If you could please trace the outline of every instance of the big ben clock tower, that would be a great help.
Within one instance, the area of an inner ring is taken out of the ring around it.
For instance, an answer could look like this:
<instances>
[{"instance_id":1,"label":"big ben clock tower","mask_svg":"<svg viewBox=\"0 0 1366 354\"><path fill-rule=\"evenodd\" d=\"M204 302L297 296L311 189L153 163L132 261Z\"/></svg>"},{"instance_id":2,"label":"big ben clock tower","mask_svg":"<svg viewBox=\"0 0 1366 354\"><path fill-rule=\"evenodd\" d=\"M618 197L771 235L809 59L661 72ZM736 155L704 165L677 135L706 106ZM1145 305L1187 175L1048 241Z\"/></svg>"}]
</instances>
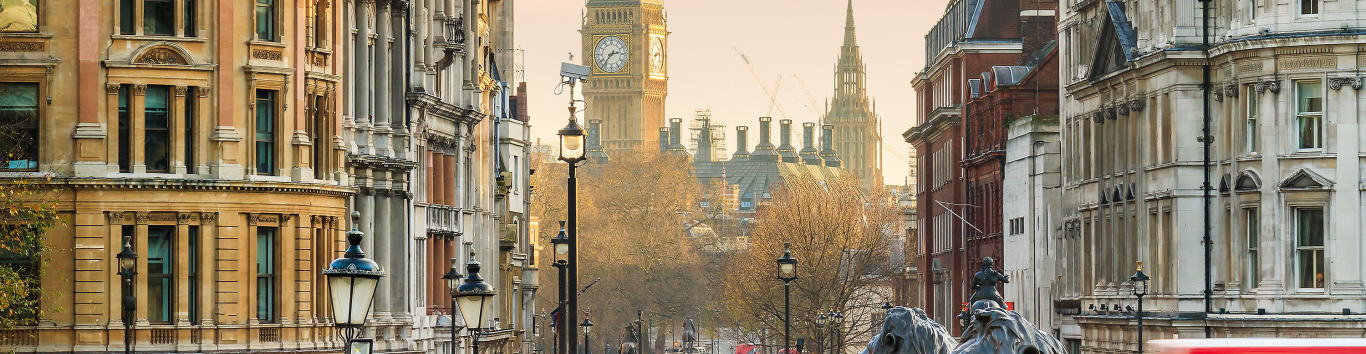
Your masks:
<instances>
[{"instance_id":1,"label":"big ben clock tower","mask_svg":"<svg viewBox=\"0 0 1366 354\"><path fill-rule=\"evenodd\" d=\"M656 133L664 124L664 103L667 92L667 32L662 0L588 0L581 31L584 64L592 69L589 78L582 88L586 104L585 119L601 119L601 144L609 152L634 148L643 143L652 144L658 137Z\"/></svg>"}]
</instances>

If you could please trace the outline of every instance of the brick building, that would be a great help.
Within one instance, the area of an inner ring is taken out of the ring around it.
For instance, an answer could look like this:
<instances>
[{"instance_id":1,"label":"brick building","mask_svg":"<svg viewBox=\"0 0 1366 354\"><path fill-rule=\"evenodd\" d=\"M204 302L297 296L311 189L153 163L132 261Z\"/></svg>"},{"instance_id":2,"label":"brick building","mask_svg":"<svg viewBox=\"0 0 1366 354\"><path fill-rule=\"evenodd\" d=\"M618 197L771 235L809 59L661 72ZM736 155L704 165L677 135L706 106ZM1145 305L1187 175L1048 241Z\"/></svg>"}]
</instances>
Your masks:
<instances>
[{"instance_id":1,"label":"brick building","mask_svg":"<svg viewBox=\"0 0 1366 354\"><path fill-rule=\"evenodd\" d=\"M958 0L950 3L943 17L926 36L926 68L912 80L919 108L913 128L903 133L903 138L915 147L919 170L916 194L919 233L917 250L920 268L929 281L924 282L923 297L927 312L938 322L958 328L954 317L969 294L967 282L981 257L1000 253L1001 201L1000 181L1005 137L1003 126L1006 115L1024 108L1000 103L1002 98L1013 100L1013 94L992 98L982 98L983 76L994 77L997 66L1025 66L1033 55L1053 41L1056 3L1048 1L1030 2L995 0ZM1007 68L1005 71L1013 86L1029 72ZM980 246L972 252L968 245Z\"/></svg>"}]
</instances>

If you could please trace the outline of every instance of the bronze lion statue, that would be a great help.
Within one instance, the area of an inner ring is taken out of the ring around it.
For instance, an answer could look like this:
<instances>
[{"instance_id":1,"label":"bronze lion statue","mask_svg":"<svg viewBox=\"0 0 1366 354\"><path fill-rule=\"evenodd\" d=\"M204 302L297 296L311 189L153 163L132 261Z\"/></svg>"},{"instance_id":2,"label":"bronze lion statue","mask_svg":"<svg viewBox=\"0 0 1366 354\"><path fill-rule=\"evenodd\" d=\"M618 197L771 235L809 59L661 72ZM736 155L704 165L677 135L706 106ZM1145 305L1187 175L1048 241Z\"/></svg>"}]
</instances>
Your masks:
<instances>
[{"instance_id":1,"label":"bronze lion statue","mask_svg":"<svg viewBox=\"0 0 1366 354\"><path fill-rule=\"evenodd\" d=\"M868 345L862 354L949 354L952 349L957 347L957 343L952 335L943 326L929 318L924 311L918 308L895 307L890 309L880 331Z\"/></svg>"},{"instance_id":2,"label":"bronze lion statue","mask_svg":"<svg viewBox=\"0 0 1366 354\"><path fill-rule=\"evenodd\" d=\"M895 307L890 309L881 330L868 345L862 354L1067 354L1062 345L1057 339L1038 329L1016 312L1003 309L991 300L980 300L973 303L970 322L960 337L956 339L948 330L928 317L923 310L916 308Z\"/></svg>"}]
</instances>

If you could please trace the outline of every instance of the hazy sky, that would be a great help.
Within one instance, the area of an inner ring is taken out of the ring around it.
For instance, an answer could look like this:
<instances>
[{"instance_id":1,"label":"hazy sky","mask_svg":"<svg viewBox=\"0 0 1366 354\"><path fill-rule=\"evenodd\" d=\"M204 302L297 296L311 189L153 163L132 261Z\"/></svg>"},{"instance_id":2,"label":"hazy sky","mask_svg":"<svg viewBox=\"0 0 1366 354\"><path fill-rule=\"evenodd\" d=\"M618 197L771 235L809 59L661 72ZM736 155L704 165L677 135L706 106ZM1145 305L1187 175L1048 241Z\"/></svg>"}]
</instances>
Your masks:
<instances>
[{"instance_id":1,"label":"hazy sky","mask_svg":"<svg viewBox=\"0 0 1366 354\"><path fill-rule=\"evenodd\" d=\"M770 105L763 89L732 46L745 53L771 86L777 75L783 75L778 102L795 122L815 121L825 109L824 102L832 93L834 68L842 42L847 0L664 0L669 36L667 49L668 95L666 99L666 118L684 118L685 125L692 121L696 109L711 109L714 120L729 126L727 146L734 152L734 126L747 125L757 129L758 117L763 116ZM867 87L883 126L884 177L887 184L902 184L907 175L909 146L900 135L909 128L915 111L914 92L909 82L924 65L923 36L942 15L948 0L853 0L857 37L867 69ZM568 94L555 95L560 63L573 51L576 64L580 64L581 18L585 0L521 0L516 2L516 45L525 51L522 63L528 88L533 137L552 144L556 131L566 123ZM817 103L812 103L796 78L805 83ZM777 119L784 117L776 108L771 115ZM759 139L751 136L751 146Z\"/></svg>"}]
</instances>

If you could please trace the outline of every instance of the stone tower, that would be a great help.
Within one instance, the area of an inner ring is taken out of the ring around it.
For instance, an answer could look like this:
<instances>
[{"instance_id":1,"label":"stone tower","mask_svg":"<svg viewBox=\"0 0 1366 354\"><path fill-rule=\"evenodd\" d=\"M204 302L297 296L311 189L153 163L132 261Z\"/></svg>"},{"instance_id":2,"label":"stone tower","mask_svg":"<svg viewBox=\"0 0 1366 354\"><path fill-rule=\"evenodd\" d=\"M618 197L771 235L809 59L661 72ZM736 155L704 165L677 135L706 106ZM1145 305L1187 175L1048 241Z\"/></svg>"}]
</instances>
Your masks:
<instances>
[{"instance_id":1,"label":"stone tower","mask_svg":"<svg viewBox=\"0 0 1366 354\"><path fill-rule=\"evenodd\" d=\"M866 72L856 40L852 4L850 0L847 8L844 38L834 72L835 76L835 93L829 104L823 123L833 126L833 145L843 161L843 165L862 183L865 192L883 186L880 147L882 140L878 118L870 107L872 103L866 92L865 86Z\"/></svg>"},{"instance_id":2,"label":"stone tower","mask_svg":"<svg viewBox=\"0 0 1366 354\"><path fill-rule=\"evenodd\" d=\"M667 38L666 21L662 0L588 0L582 22L582 63L591 68L589 79L583 86L587 119L601 119L600 136L601 146L608 152L634 148L642 143L655 143L655 134L665 123L664 112L667 89L667 65L666 58Z\"/></svg>"}]
</instances>

